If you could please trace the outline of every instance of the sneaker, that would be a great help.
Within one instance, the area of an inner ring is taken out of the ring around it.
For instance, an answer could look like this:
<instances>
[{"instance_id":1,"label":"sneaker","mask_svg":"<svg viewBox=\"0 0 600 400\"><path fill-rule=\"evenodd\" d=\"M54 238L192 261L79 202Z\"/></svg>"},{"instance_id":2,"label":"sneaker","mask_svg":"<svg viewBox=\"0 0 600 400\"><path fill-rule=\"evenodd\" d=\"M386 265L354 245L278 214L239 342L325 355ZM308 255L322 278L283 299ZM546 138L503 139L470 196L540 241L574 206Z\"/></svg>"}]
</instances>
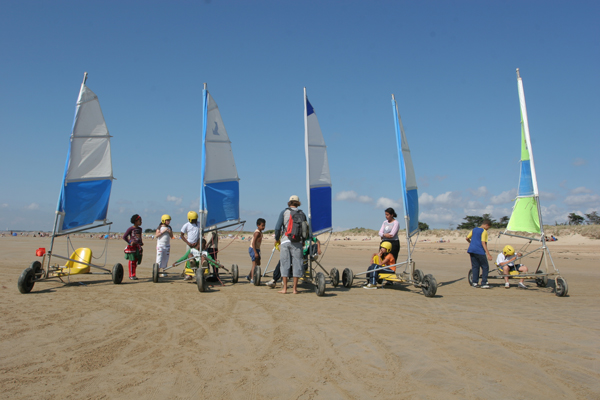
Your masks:
<instances>
[{"instance_id":1,"label":"sneaker","mask_svg":"<svg viewBox=\"0 0 600 400\"><path fill-rule=\"evenodd\" d=\"M250 279L250 283L253 284L254 284L254 279Z\"/></svg>"},{"instance_id":2,"label":"sneaker","mask_svg":"<svg viewBox=\"0 0 600 400\"><path fill-rule=\"evenodd\" d=\"M473 288L477 288L478 286L478 284L477 283L473 283L472 286Z\"/></svg>"},{"instance_id":3,"label":"sneaker","mask_svg":"<svg viewBox=\"0 0 600 400\"><path fill-rule=\"evenodd\" d=\"M131 280L137 280L139 279L135 276L133 276L128 278Z\"/></svg>"},{"instance_id":4,"label":"sneaker","mask_svg":"<svg viewBox=\"0 0 600 400\"><path fill-rule=\"evenodd\" d=\"M193 279L191 275L187 275L184 277L184 281L189 281Z\"/></svg>"},{"instance_id":5,"label":"sneaker","mask_svg":"<svg viewBox=\"0 0 600 400\"><path fill-rule=\"evenodd\" d=\"M246 278L246 280L251 281L250 276L251 275L247 275Z\"/></svg>"},{"instance_id":6,"label":"sneaker","mask_svg":"<svg viewBox=\"0 0 600 400\"><path fill-rule=\"evenodd\" d=\"M510 288L510 283L508 282L505 283L505 288L508 289Z\"/></svg>"},{"instance_id":7,"label":"sneaker","mask_svg":"<svg viewBox=\"0 0 600 400\"><path fill-rule=\"evenodd\" d=\"M524 289L528 289L528 287L524 285L524 284L520 282L518 285L519 288Z\"/></svg>"},{"instance_id":8,"label":"sneaker","mask_svg":"<svg viewBox=\"0 0 600 400\"><path fill-rule=\"evenodd\" d=\"M481 287L483 289L489 289L490 287L487 282L486 284L482 284Z\"/></svg>"},{"instance_id":9,"label":"sneaker","mask_svg":"<svg viewBox=\"0 0 600 400\"><path fill-rule=\"evenodd\" d=\"M370 283L365 286L362 287L365 289L377 289L377 286L373 284Z\"/></svg>"},{"instance_id":10,"label":"sneaker","mask_svg":"<svg viewBox=\"0 0 600 400\"><path fill-rule=\"evenodd\" d=\"M277 283L273 280L271 280L264 284L267 286L271 288L274 288L276 284Z\"/></svg>"}]
</instances>

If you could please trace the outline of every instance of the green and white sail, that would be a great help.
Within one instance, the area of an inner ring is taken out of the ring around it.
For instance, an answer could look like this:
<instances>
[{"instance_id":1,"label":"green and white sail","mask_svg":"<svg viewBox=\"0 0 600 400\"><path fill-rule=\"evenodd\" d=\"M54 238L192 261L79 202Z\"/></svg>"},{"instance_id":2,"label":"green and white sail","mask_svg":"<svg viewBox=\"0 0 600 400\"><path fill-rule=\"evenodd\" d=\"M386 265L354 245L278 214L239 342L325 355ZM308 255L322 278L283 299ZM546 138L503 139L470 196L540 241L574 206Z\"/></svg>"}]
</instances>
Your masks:
<instances>
[{"instance_id":1,"label":"green and white sail","mask_svg":"<svg viewBox=\"0 0 600 400\"><path fill-rule=\"evenodd\" d=\"M539 193L530 136L525 98L522 79L519 74L519 70L517 68L518 90L520 103L521 119L521 149L520 176L517 196L510 220L506 229L508 231L518 231L538 234L542 234L542 225L539 201Z\"/></svg>"}]
</instances>

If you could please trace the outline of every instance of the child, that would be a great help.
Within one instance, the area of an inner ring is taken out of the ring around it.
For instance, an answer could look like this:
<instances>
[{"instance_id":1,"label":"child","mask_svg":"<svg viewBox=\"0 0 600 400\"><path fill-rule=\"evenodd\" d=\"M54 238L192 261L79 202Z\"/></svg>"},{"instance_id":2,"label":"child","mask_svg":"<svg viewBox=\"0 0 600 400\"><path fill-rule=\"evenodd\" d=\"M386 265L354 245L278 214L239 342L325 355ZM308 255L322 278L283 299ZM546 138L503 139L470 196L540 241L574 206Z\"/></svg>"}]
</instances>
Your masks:
<instances>
[{"instance_id":1,"label":"child","mask_svg":"<svg viewBox=\"0 0 600 400\"><path fill-rule=\"evenodd\" d=\"M257 224L257 228L253 234L250 245L249 250L249 254L252 261L252 268L250 274L246 278L252 283L254 283L254 271L256 266L261 264L260 247L262 242L263 236L262 232L264 231L266 224L265 218L258 218L256 224Z\"/></svg>"},{"instance_id":2,"label":"child","mask_svg":"<svg viewBox=\"0 0 600 400\"><path fill-rule=\"evenodd\" d=\"M194 247L188 248L185 254L171 266L175 268L175 264L182 262L187 259L191 257L196 257L192 260L186 261L185 268L183 273L185 282L193 279L192 275L188 275L185 270L187 270L192 267L196 268L199 264L201 265L204 261L206 252L204 251L206 247L206 240L202 238L202 251Z\"/></svg>"},{"instance_id":3,"label":"child","mask_svg":"<svg viewBox=\"0 0 600 400\"><path fill-rule=\"evenodd\" d=\"M142 231L141 224L142 226L142 217L135 213L130 220L133 225L132 227L128 228L123 237L123 238L128 244L125 250L125 257L129 262L129 278L132 280L137 280L136 273L137 265L141 263L143 250Z\"/></svg>"},{"instance_id":4,"label":"child","mask_svg":"<svg viewBox=\"0 0 600 400\"><path fill-rule=\"evenodd\" d=\"M511 245L507 245L503 248L503 252L498 255L496 263L499 266L503 268L505 284L506 289L510 288L509 279L508 275L510 274L510 271L517 271L527 273L529 268L521 264L513 264L519 257L522 257L522 253L517 253L515 257L515 250ZM524 282L524 278L521 278L518 287L524 289L528 289Z\"/></svg>"},{"instance_id":5,"label":"child","mask_svg":"<svg viewBox=\"0 0 600 400\"><path fill-rule=\"evenodd\" d=\"M207 253L211 256L213 260L217 260L218 250L218 230L214 230L207 233L206 245L206 249ZM218 277L218 268L213 265L213 272L216 277Z\"/></svg>"},{"instance_id":6,"label":"child","mask_svg":"<svg viewBox=\"0 0 600 400\"><path fill-rule=\"evenodd\" d=\"M477 288L478 286L480 267L482 271L482 275L481 288L485 289L489 289L488 279L489 267L488 260L491 261L492 257L487 249L488 234L487 230L491 227L491 221L487 219L483 221L481 226L472 230L468 235L466 239L470 244L467 251L470 255L472 268L472 287Z\"/></svg>"},{"instance_id":7,"label":"child","mask_svg":"<svg viewBox=\"0 0 600 400\"><path fill-rule=\"evenodd\" d=\"M396 267L392 266L396 263L395 259L392 253L392 244L386 241L380 244L379 252L373 254L371 267L369 265L368 271L376 270L376 271L367 273L368 284L362 288L369 289L377 289L377 281L380 273L395 273ZM389 266L391 267L378 270L384 266Z\"/></svg>"},{"instance_id":8,"label":"child","mask_svg":"<svg viewBox=\"0 0 600 400\"><path fill-rule=\"evenodd\" d=\"M195 211L191 211L187 213L188 221L181 229L181 234L180 238L186 243L187 249L194 248L199 249L199 241L200 231L198 221L198 215ZM184 236L187 235L187 238Z\"/></svg>"},{"instance_id":9,"label":"child","mask_svg":"<svg viewBox=\"0 0 600 400\"><path fill-rule=\"evenodd\" d=\"M157 245L156 250L157 248L156 262L159 266L159 270L162 271L167 267L170 253L170 240L174 237L170 223L171 219L170 215L165 214L161 218L161 222L156 230Z\"/></svg>"}]
</instances>

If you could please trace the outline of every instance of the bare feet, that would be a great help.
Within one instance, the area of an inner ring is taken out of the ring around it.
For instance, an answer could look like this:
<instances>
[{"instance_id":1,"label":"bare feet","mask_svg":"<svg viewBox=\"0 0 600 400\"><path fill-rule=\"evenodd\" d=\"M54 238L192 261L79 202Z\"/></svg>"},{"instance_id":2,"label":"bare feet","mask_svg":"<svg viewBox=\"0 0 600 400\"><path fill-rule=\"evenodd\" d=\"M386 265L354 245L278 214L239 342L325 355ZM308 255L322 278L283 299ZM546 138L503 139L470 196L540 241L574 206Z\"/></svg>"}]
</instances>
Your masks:
<instances>
[{"instance_id":1,"label":"bare feet","mask_svg":"<svg viewBox=\"0 0 600 400\"><path fill-rule=\"evenodd\" d=\"M285 294L287 293L286 289L282 289L284 290L278 291L278 293Z\"/></svg>"},{"instance_id":2,"label":"bare feet","mask_svg":"<svg viewBox=\"0 0 600 400\"><path fill-rule=\"evenodd\" d=\"M294 289L293 294L298 294L299 293L296 289L295 291Z\"/></svg>"}]
</instances>

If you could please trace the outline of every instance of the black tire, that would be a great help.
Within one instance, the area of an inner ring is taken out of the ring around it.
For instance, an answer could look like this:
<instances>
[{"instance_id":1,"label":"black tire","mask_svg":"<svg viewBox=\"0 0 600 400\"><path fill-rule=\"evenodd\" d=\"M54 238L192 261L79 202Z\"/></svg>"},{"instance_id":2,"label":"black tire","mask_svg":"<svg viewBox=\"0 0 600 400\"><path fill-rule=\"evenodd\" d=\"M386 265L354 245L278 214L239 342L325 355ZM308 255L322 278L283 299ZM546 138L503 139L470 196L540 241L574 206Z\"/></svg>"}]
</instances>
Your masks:
<instances>
[{"instance_id":1,"label":"black tire","mask_svg":"<svg viewBox=\"0 0 600 400\"><path fill-rule=\"evenodd\" d=\"M547 287L548 279L547 275L544 275L544 276L537 278L535 278L536 285L539 287L543 287L541 288ZM536 274L542 274L545 272L541 271L537 271Z\"/></svg>"},{"instance_id":2,"label":"black tire","mask_svg":"<svg viewBox=\"0 0 600 400\"><path fill-rule=\"evenodd\" d=\"M18 280L18 288L21 294L25 294L31 292L34 286L35 282L35 271L30 267L24 270L20 276Z\"/></svg>"},{"instance_id":3,"label":"black tire","mask_svg":"<svg viewBox=\"0 0 600 400\"><path fill-rule=\"evenodd\" d=\"M40 261L33 261L30 266L31 269L33 270L36 277L36 278L40 278L43 272L43 269Z\"/></svg>"},{"instance_id":4,"label":"black tire","mask_svg":"<svg viewBox=\"0 0 600 400\"><path fill-rule=\"evenodd\" d=\"M563 297L567 295L568 291L568 287L567 283L565 279L561 277L557 277L555 280L555 292L556 296L561 297Z\"/></svg>"},{"instance_id":5,"label":"black tire","mask_svg":"<svg viewBox=\"0 0 600 400\"><path fill-rule=\"evenodd\" d=\"M418 269L415 269L413 273L413 274L412 278L415 283L414 287L418 287L420 286L419 284L423 281L424 277L424 275L422 271Z\"/></svg>"},{"instance_id":6,"label":"black tire","mask_svg":"<svg viewBox=\"0 0 600 400\"><path fill-rule=\"evenodd\" d=\"M345 268L342 274L342 283L344 287L349 288L352 286L354 275L353 277L353 272L350 268Z\"/></svg>"},{"instance_id":7,"label":"black tire","mask_svg":"<svg viewBox=\"0 0 600 400\"><path fill-rule=\"evenodd\" d=\"M255 268L253 278L253 282L254 286L260 286L261 278L261 269L259 265L258 264Z\"/></svg>"},{"instance_id":8,"label":"black tire","mask_svg":"<svg viewBox=\"0 0 600 400\"><path fill-rule=\"evenodd\" d=\"M152 269L152 279L154 283L158 283L159 281L159 265L158 263L154 263Z\"/></svg>"},{"instance_id":9,"label":"black tire","mask_svg":"<svg viewBox=\"0 0 600 400\"><path fill-rule=\"evenodd\" d=\"M116 263L113 267L112 272L112 280L114 284L119 284L122 282L124 274L124 270L122 265L120 263Z\"/></svg>"},{"instance_id":10,"label":"black tire","mask_svg":"<svg viewBox=\"0 0 600 400\"><path fill-rule=\"evenodd\" d=\"M239 276L239 270L237 264L233 264L231 268L232 278L232 283L234 284L238 282Z\"/></svg>"},{"instance_id":11,"label":"black tire","mask_svg":"<svg viewBox=\"0 0 600 400\"><path fill-rule=\"evenodd\" d=\"M422 290L425 296L428 297L434 297L437 291L437 282L434 277L430 274L424 276L422 283Z\"/></svg>"},{"instance_id":12,"label":"black tire","mask_svg":"<svg viewBox=\"0 0 600 400\"><path fill-rule=\"evenodd\" d=\"M322 272L318 272L316 275L315 280L315 291L318 297L319 296L323 296L325 292L326 283L324 274Z\"/></svg>"},{"instance_id":13,"label":"black tire","mask_svg":"<svg viewBox=\"0 0 600 400\"><path fill-rule=\"evenodd\" d=\"M338 286L340 278L338 269L333 267L330 273L331 283L334 288Z\"/></svg>"},{"instance_id":14,"label":"black tire","mask_svg":"<svg viewBox=\"0 0 600 400\"><path fill-rule=\"evenodd\" d=\"M196 281L198 289L201 292L206 292L207 288L206 280L206 276L204 272L204 268L197 268L195 274Z\"/></svg>"},{"instance_id":15,"label":"black tire","mask_svg":"<svg viewBox=\"0 0 600 400\"><path fill-rule=\"evenodd\" d=\"M469 286L472 286L473 284L473 276L472 269L469 269L468 276L468 280Z\"/></svg>"}]
</instances>

